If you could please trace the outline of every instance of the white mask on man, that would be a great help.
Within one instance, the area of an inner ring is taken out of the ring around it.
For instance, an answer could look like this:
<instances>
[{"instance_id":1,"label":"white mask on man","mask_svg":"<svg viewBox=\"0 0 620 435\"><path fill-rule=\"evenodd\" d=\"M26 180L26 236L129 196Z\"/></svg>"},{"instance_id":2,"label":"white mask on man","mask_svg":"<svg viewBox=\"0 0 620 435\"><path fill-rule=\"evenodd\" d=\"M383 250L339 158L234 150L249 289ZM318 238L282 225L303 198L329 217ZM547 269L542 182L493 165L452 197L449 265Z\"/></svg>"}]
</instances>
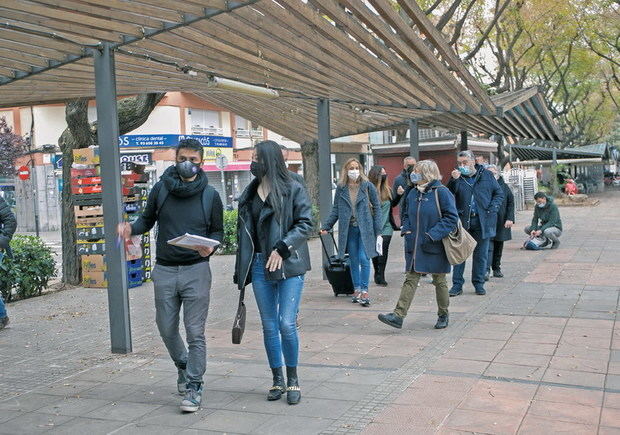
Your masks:
<instances>
[{"instance_id":1,"label":"white mask on man","mask_svg":"<svg viewBox=\"0 0 620 435\"><path fill-rule=\"evenodd\" d=\"M359 178L360 174L360 171L358 170L348 170L347 174L350 180L355 181Z\"/></svg>"}]
</instances>

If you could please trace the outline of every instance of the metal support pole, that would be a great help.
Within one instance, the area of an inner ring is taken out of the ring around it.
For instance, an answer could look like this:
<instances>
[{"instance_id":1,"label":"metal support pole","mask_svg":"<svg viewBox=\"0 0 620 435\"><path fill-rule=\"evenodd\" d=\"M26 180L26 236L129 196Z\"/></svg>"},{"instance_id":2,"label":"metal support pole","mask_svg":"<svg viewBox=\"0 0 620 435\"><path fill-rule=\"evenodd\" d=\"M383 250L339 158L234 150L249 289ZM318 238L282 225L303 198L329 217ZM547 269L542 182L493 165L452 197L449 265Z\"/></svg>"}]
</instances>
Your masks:
<instances>
[{"instance_id":1,"label":"metal support pole","mask_svg":"<svg viewBox=\"0 0 620 435\"><path fill-rule=\"evenodd\" d=\"M467 131L461 131L460 136L461 141L460 142L460 150L463 151L468 150L468 142Z\"/></svg>"},{"instance_id":2,"label":"metal support pole","mask_svg":"<svg viewBox=\"0 0 620 435\"><path fill-rule=\"evenodd\" d=\"M103 197L104 223L108 288L108 296L111 342L111 349L113 353L128 353L132 351L130 321L129 300L124 246L118 246L116 229L119 223L123 221L122 194L120 178L120 154L118 142L119 133L116 91L114 54L109 43L103 43L100 49L93 49L95 73L97 121L98 125L97 129L103 189L104 193Z\"/></svg>"},{"instance_id":3,"label":"metal support pole","mask_svg":"<svg viewBox=\"0 0 620 435\"><path fill-rule=\"evenodd\" d=\"M224 209L226 210L228 205L228 198L225 180L225 176L223 168L220 171L222 188L224 205Z\"/></svg>"},{"instance_id":4,"label":"metal support pole","mask_svg":"<svg viewBox=\"0 0 620 435\"><path fill-rule=\"evenodd\" d=\"M418 123L417 119L409 119L408 124L410 135L410 149L409 156L414 157L419 162L419 136Z\"/></svg>"},{"instance_id":5,"label":"metal support pole","mask_svg":"<svg viewBox=\"0 0 620 435\"><path fill-rule=\"evenodd\" d=\"M552 183L552 187L553 195L556 196L558 195L559 191L558 179L557 174L557 150L554 148L552 152L552 164L551 173L553 178Z\"/></svg>"},{"instance_id":6,"label":"metal support pole","mask_svg":"<svg viewBox=\"0 0 620 435\"><path fill-rule=\"evenodd\" d=\"M329 100L324 99L320 99L317 104L318 149L319 197L319 209L321 222L326 222L331 210L332 204L332 182L331 159L330 126L330 119ZM335 250L330 238L325 239L328 254L332 255ZM324 251L323 254L323 263L326 263L328 259ZM326 279L325 273L323 271L323 279Z\"/></svg>"}]
</instances>

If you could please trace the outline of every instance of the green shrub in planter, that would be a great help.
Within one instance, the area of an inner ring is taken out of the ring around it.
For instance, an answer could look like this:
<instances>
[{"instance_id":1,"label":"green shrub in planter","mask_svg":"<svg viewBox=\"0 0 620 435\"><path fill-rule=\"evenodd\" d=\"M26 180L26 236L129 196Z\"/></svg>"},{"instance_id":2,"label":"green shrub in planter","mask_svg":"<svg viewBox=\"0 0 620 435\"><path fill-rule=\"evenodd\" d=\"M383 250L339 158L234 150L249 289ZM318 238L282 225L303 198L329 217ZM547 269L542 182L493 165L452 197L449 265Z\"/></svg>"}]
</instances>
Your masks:
<instances>
[{"instance_id":1,"label":"green shrub in planter","mask_svg":"<svg viewBox=\"0 0 620 435\"><path fill-rule=\"evenodd\" d=\"M3 272L0 278L0 288L7 301L11 299L11 290L15 288L18 298L23 299L40 295L43 289L47 287L50 279L56 276L56 263L51 249L45 245L42 239L34 236L16 235L11 242L11 248L13 252L13 258L5 257L1 267Z\"/></svg>"},{"instance_id":2,"label":"green shrub in planter","mask_svg":"<svg viewBox=\"0 0 620 435\"><path fill-rule=\"evenodd\" d=\"M224 238L221 246L216 253L223 254L234 254L237 250L237 222L238 214L237 210L224 210Z\"/></svg>"}]
</instances>

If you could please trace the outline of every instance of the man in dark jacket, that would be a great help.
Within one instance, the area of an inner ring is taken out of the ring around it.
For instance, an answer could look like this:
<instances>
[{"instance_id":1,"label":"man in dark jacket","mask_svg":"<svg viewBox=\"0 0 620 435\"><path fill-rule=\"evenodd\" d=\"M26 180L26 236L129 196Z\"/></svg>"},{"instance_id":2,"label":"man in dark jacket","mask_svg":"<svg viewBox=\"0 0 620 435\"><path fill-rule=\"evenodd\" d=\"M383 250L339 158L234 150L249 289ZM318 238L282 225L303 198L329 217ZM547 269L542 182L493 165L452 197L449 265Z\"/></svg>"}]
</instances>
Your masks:
<instances>
[{"instance_id":1,"label":"man in dark jacket","mask_svg":"<svg viewBox=\"0 0 620 435\"><path fill-rule=\"evenodd\" d=\"M179 142L176 153L176 165L168 168L150 193L144 212L134 224L125 223L119 225L119 234L126 239L149 231L157 221L158 226L156 264L152 274L154 286L156 321L160 334L178 370L178 391L186 396L181 403L181 411L196 412L201 405L203 376L206 368L205 324L208 312L212 277L208 259L215 249L201 246L190 249L169 245L167 241L187 233L210 238L221 242L223 238L223 205L218 193L208 183L207 175L202 171L203 153L202 145L194 139L187 139ZM187 349L179 332L179 313L182 305L187 341Z\"/></svg>"},{"instance_id":2,"label":"man in dark jacket","mask_svg":"<svg viewBox=\"0 0 620 435\"><path fill-rule=\"evenodd\" d=\"M537 192L534 197L536 202L536 206L531 225L525 228L525 233L532 236L539 236L543 235L552 242L551 249L557 249L560 244L559 238L562 233L562 224L558 207L554 202L552 197L547 195L542 192Z\"/></svg>"},{"instance_id":3,"label":"man in dark jacket","mask_svg":"<svg viewBox=\"0 0 620 435\"><path fill-rule=\"evenodd\" d=\"M16 230L17 222L14 214L13 214L5 200L0 195L0 264L2 264L4 257L10 255L10 248L9 244L12 237ZM4 302L0 293L0 330L5 328L9 323L9 319Z\"/></svg>"},{"instance_id":4,"label":"man in dark jacket","mask_svg":"<svg viewBox=\"0 0 620 435\"><path fill-rule=\"evenodd\" d=\"M492 172L504 194L504 198L499 210L497 220L496 235L489 244L489 253L486 279L488 279L491 268L493 273L493 277L503 278L504 276L501 270L501 260L504 246L504 242L512 239L512 234L511 229L515 221L515 217L514 196L510 188L506 183L500 173L496 165L490 165L486 168Z\"/></svg>"},{"instance_id":5,"label":"man in dark jacket","mask_svg":"<svg viewBox=\"0 0 620 435\"><path fill-rule=\"evenodd\" d=\"M489 240L496 235L497 214L502 203L504 195L492 173L476 163L472 151L460 151L457 156L458 168L452 172L452 177L447 186L455 196L458 213L464 228L473 236L477 243L472 260L472 281L477 295L486 295L484 287L487 264ZM465 262L453 267L453 285L449 296L459 296L463 291Z\"/></svg>"},{"instance_id":6,"label":"man in dark jacket","mask_svg":"<svg viewBox=\"0 0 620 435\"><path fill-rule=\"evenodd\" d=\"M409 179L410 175L414 168L417 163L415 157L407 156L403 161L403 169L399 175L395 179L393 185L392 193L393 203L398 203L399 204L407 188L411 186L411 183Z\"/></svg>"}]
</instances>

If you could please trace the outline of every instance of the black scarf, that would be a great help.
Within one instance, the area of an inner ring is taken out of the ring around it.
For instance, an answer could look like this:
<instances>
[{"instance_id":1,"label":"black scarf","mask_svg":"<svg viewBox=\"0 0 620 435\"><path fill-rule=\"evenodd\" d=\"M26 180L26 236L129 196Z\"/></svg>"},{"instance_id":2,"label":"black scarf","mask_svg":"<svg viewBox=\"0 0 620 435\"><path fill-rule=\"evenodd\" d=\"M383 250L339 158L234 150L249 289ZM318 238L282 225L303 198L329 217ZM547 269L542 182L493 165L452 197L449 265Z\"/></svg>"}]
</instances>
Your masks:
<instances>
[{"instance_id":1,"label":"black scarf","mask_svg":"<svg viewBox=\"0 0 620 435\"><path fill-rule=\"evenodd\" d=\"M169 192L178 197L184 198L193 196L203 191L209 182L207 176L201 169L197 174L196 178L190 182L183 181L178 174L176 167L173 165L166 169L161 178Z\"/></svg>"}]
</instances>

